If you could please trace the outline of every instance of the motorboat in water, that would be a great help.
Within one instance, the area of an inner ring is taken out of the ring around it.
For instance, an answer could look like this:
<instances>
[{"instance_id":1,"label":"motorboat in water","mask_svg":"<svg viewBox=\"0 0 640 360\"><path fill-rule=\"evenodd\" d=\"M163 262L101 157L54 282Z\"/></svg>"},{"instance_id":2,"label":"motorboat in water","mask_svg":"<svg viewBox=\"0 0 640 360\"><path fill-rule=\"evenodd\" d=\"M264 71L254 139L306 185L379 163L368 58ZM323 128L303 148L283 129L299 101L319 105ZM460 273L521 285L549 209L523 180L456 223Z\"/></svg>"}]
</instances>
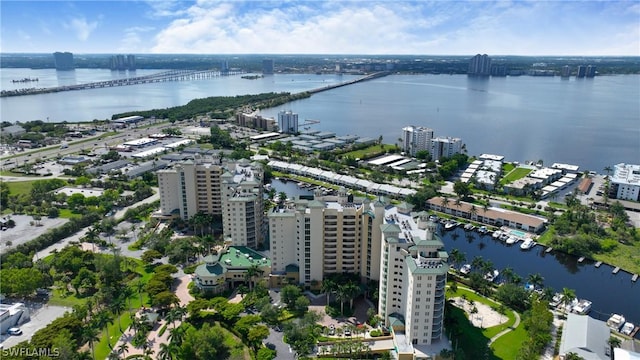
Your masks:
<instances>
[{"instance_id":1,"label":"motorboat in water","mask_svg":"<svg viewBox=\"0 0 640 360\"><path fill-rule=\"evenodd\" d=\"M515 236L512 235L508 237L505 242L510 245L514 244L519 241L519 240L520 239Z\"/></svg>"},{"instance_id":2,"label":"motorboat in water","mask_svg":"<svg viewBox=\"0 0 640 360\"><path fill-rule=\"evenodd\" d=\"M585 315L591 310L592 302L588 300L584 299L580 299L577 304L572 307L571 311L577 314L584 315Z\"/></svg>"},{"instance_id":3,"label":"motorboat in water","mask_svg":"<svg viewBox=\"0 0 640 360\"><path fill-rule=\"evenodd\" d=\"M482 234L484 234L488 232L488 228L487 230L486 226L481 226L478 228L478 232Z\"/></svg>"},{"instance_id":4,"label":"motorboat in water","mask_svg":"<svg viewBox=\"0 0 640 360\"><path fill-rule=\"evenodd\" d=\"M635 328L635 326L633 323L627 322L622 326L622 327L620 331L623 334L629 336L631 335Z\"/></svg>"},{"instance_id":5,"label":"motorboat in water","mask_svg":"<svg viewBox=\"0 0 640 360\"><path fill-rule=\"evenodd\" d=\"M491 271L484 275L484 279L490 282L494 282L499 275L499 271L495 269L492 271Z\"/></svg>"},{"instance_id":6,"label":"motorboat in water","mask_svg":"<svg viewBox=\"0 0 640 360\"><path fill-rule=\"evenodd\" d=\"M447 230L451 230L456 227L457 223L454 221L449 221L445 224L444 229Z\"/></svg>"},{"instance_id":7,"label":"motorboat in water","mask_svg":"<svg viewBox=\"0 0 640 360\"><path fill-rule=\"evenodd\" d=\"M503 233L501 230L496 230L492 235L493 238L496 239L500 238Z\"/></svg>"},{"instance_id":8,"label":"motorboat in water","mask_svg":"<svg viewBox=\"0 0 640 360\"><path fill-rule=\"evenodd\" d=\"M460 272L463 274L469 274L471 270L471 265L469 264L465 264L461 267Z\"/></svg>"},{"instance_id":9,"label":"motorboat in water","mask_svg":"<svg viewBox=\"0 0 640 360\"><path fill-rule=\"evenodd\" d=\"M554 294L554 295L549 303L549 306L555 308L559 306L561 304L564 297L564 295L560 293L559 293Z\"/></svg>"},{"instance_id":10,"label":"motorboat in water","mask_svg":"<svg viewBox=\"0 0 640 360\"><path fill-rule=\"evenodd\" d=\"M532 239L528 238L523 241L523 242L520 246L521 249L523 250L527 250L533 247L536 243Z\"/></svg>"},{"instance_id":11,"label":"motorboat in water","mask_svg":"<svg viewBox=\"0 0 640 360\"><path fill-rule=\"evenodd\" d=\"M624 316L619 314L612 314L612 316L608 319L606 323L608 327L615 331L619 331L622 327L625 324L626 320Z\"/></svg>"},{"instance_id":12,"label":"motorboat in water","mask_svg":"<svg viewBox=\"0 0 640 360\"><path fill-rule=\"evenodd\" d=\"M468 224L465 224L464 229L468 231L470 231L474 229L476 227L472 224L470 223L466 223Z\"/></svg>"}]
</instances>

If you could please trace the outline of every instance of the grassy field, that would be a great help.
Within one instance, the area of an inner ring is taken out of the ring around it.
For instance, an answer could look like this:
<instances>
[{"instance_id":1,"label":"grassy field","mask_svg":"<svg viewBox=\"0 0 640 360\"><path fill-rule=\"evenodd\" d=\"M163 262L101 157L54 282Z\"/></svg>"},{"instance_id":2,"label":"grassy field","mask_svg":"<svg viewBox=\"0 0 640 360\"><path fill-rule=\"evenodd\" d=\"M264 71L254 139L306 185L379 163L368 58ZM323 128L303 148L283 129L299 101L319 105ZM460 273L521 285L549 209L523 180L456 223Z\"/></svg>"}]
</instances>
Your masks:
<instances>
[{"instance_id":1,"label":"grassy field","mask_svg":"<svg viewBox=\"0 0 640 360\"><path fill-rule=\"evenodd\" d=\"M35 180L30 181L10 182L6 182L7 186L8 184L9 190L11 195L20 195L24 194L25 195L30 193L32 188L32 185Z\"/></svg>"},{"instance_id":2,"label":"grassy field","mask_svg":"<svg viewBox=\"0 0 640 360\"><path fill-rule=\"evenodd\" d=\"M75 213L74 213L69 209L60 209L59 216L61 218L65 218L69 219L74 218L79 218L83 215Z\"/></svg>"},{"instance_id":3,"label":"grassy field","mask_svg":"<svg viewBox=\"0 0 640 360\"><path fill-rule=\"evenodd\" d=\"M508 319L506 323L484 329L474 327L468 320L467 316L464 311L453 306L452 314L456 319L456 326L463 334L464 341L461 340L460 346L464 349L466 354L477 354L471 349L480 349L484 347L492 337L515 324L516 319L512 310L508 309L505 315ZM488 355L488 359L500 359L509 360L514 359L520 346L526 339L527 334L522 325L512 331L502 336L491 346L493 353ZM500 305L467 289L459 287L455 293L447 292L447 298L465 296L467 300L485 304L495 309Z\"/></svg>"},{"instance_id":4,"label":"grassy field","mask_svg":"<svg viewBox=\"0 0 640 360\"><path fill-rule=\"evenodd\" d=\"M396 149L396 145L388 144L383 144L382 147L379 145L373 145L369 147L362 149L345 153L340 156L349 156L358 159L365 159L384 154L388 151Z\"/></svg>"},{"instance_id":5,"label":"grassy field","mask_svg":"<svg viewBox=\"0 0 640 360\"><path fill-rule=\"evenodd\" d=\"M510 183L525 177L533 170L520 167L514 169L509 172L500 180L500 184L502 185Z\"/></svg>"}]
</instances>

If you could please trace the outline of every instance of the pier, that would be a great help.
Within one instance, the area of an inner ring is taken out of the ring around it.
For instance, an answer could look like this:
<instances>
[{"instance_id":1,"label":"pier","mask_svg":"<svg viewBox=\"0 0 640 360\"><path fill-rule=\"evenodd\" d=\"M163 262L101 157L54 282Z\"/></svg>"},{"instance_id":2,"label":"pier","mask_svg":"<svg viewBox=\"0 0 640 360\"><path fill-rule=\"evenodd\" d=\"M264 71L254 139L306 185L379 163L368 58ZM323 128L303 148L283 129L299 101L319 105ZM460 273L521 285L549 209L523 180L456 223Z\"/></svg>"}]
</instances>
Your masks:
<instances>
[{"instance_id":1,"label":"pier","mask_svg":"<svg viewBox=\"0 0 640 360\"><path fill-rule=\"evenodd\" d=\"M143 84L151 83L177 81L189 81L216 78L217 77L241 74L242 72L236 72L222 73L216 70L172 70L149 75L96 82L47 88L34 88L14 90L4 90L0 93L0 97L13 96L30 95L66 91L81 90Z\"/></svg>"},{"instance_id":2,"label":"pier","mask_svg":"<svg viewBox=\"0 0 640 360\"><path fill-rule=\"evenodd\" d=\"M639 276L638 274L634 274L631 280L633 281L631 282L636 282Z\"/></svg>"},{"instance_id":3,"label":"pier","mask_svg":"<svg viewBox=\"0 0 640 360\"><path fill-rule=\"evenodd\" d=\"M545 253L549 253L554 249L552 247L548 247L545 251Z\"/></svg>"},{"instance_id":4,"label":"pier","mask_svg":"<svg viewBox=\"0 0 640 360\"><path fill-rule=\"evenodd\" d=\"M615 267L612 272L613 274L617 274L620 270L620 267Z\"/></svg>"},{"instance_id":5,"label":"pier","mask_svg":"<svg viewBox=\"0 0 640 360\"><path fill-rule=\"evenodd\" d=\"M598 268L602 265L602 261L599 261L595 263L595 267Z\"/></svg>"}]
</instances>

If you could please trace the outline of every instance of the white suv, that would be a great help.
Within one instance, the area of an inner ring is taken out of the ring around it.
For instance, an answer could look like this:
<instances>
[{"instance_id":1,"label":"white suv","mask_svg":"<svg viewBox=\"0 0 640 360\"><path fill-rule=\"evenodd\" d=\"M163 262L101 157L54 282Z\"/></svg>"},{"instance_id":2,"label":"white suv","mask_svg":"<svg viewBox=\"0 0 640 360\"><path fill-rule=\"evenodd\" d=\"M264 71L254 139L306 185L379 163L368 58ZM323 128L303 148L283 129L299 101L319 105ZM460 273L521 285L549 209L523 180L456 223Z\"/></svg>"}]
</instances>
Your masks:
<instances>
[{"instance_id":1,"label":"white suv","mask_svg":"<svg viewBox=\"0 0 640 360\"><path fill-rule=\"evenodd\" d=\"M11 327L13 328L9 328L7 332L10 335L16 335L14 336L22 335L22 330L20 328L16 327Z\"/></svg>"}]
</instances>

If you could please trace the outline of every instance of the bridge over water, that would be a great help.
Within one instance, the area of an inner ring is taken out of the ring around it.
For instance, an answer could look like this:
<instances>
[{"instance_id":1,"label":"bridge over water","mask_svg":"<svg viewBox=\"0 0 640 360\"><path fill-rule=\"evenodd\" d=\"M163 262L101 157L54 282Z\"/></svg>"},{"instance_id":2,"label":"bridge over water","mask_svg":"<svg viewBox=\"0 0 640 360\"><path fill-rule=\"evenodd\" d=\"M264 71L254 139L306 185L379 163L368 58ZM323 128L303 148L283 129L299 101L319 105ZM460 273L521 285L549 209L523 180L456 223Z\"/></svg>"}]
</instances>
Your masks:
<instances>
[{"instance_id":1,"label":"bridge over water","mask_svg":"<svg viewBox=\"0 0 640 360\"><path fill-rule=\"evenodd\" d=\"M158 82L181 81L186 81L208 79L223 76L236 75L244 72L232 72L224 73L214 70L171 70L168 71L142 76L103 81L80 84L45 88L34 88L15 90L2 90L0 96L15 96L39 94L55 92L101 88L142 84Z\"/></svg>"}]
</instances>

